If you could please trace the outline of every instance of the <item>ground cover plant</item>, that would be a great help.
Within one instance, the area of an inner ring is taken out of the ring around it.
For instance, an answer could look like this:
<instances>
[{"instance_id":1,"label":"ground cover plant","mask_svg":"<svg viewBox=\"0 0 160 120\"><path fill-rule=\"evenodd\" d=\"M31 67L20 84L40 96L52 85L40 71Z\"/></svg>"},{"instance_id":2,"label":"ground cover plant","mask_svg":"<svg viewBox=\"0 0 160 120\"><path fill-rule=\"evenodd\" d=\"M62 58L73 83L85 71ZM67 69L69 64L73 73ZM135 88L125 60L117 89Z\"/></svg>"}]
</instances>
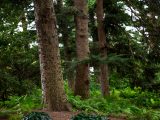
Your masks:
<instances>
[{"instance_id":1,"label":"ground cover plant","mask_svg":"<svg viewBox=\"0 0 160 120\"><path fill-rule=\"evenodd\" d=\"M45 114L39 116L35 111L51 112L51 117L58 115L63 119L62 113L64 113L65 119L69 119L73 115L72 119L80 119L84 117L84 119L103 119L104 116L111 120L115 117L123 119L136 120L160 120L160 30L160 0L1 0L0 9L0 99L0 119L20 120L27 115L34 117L41 117Z\"/></svg>"},{"instance_id":2,"label":"ground cover plant","mask_svg":"<svg viewBox=\"0 0 160 120\"><path fill-rule=\"evenodd\" d=\"M42 112L32 112L28 114L29 115L24 116L22 120L52 120L50 116L46 113Z\"/></svg>"},{"instance_id":3,"label":"ground cover plant","mask_svg":"<svg viewBox=\"0 0 160 120\"><path fill-rule=\"evenodd\" d=\"M111 93L110 97L103 98L99 90L99 84L98 84L94 82L91 84L93 84L91 90L91 94L90 98L86 100L82 100L80 96L74 96L72 92L68 87L67 82L65 85L65 90L67 94L68 98L68 101L72 104L73 108L73 111L77 111L77 110L85 113L89 115L90 114L94 114L100 116L107 116L122 117L127 119L136 120L136 119L143 120L159 120L160 118L160 113L159 109L160 105L159 95L155 93L144 91L146 92L143 91L139 88L132 89L127 87L128 88L122 89L113 89ZM3 102L1 102L1 109L0 116L7 116L12 120L14 120L22 118L26 113L30 113L32 110L36 110L42 108L41 101L41 90L37 89L32 95L28 95L20 97L14 97L10 98L10 100ZM80 116L84 116L85 119L85 114L80 114ZM98 116L97 119L101 119ZM74 118L77 119L79 118Z\"/></svg>"}]
</instances>

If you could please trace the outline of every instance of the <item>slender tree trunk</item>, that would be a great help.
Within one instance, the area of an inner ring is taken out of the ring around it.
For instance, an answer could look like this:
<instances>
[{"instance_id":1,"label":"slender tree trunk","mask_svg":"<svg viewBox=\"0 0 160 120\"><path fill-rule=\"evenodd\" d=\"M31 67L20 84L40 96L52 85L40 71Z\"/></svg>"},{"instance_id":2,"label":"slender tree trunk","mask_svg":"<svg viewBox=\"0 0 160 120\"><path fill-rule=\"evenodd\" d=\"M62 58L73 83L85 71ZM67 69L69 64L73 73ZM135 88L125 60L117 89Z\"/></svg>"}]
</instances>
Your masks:
<instances>
[{"instance_id":1,"label":"slender tree trunk","mask_svg":"<svg viewBox=\"0 0 160 120\"><path fill-rule=\"evenodd\" d=\"M98 42L98 36L96 23L96 19L94 18L95 14L95 9L90 9L89 14L89 19L91 26L90 24L91 35L93 39L93 45L91 49L91 55L93 55L98 56L99 52L99 48L98 44L99 40ZM95 78L97 83L100 83L100 66L98 62L96 61L92 63L93 69L94 67L94 72Z\"/></svg>"},{"instance_id":2,"label":"slender tree trunk","mask_svg":"<svg viewBox=\"0 0 160 120\"><path fill-rule=\"evenodd\" d=\"M62 35L62 40L64 47L64 57L65 63L64 70L66 74L66 76L68 83L69 88L73 91L74 91L75 84L74 75L74 70L72 69L70 69L71 63L73 57L72 54L71 43L70 36L69 36L72 31L68 29L68 22L69 22L67 18L65 19L61 17L60 18L59 16L60 20L58 20L59 30ZM57 4L54 6L57 8L55 8L57 12L55 13L63 14L63 5L62 0L57 0Z\"/></svg>"},{"instance_id":3,"label":"slender tree trunk","mask_svg":"<svg viewBox=\"0 0 160 120\"><path fill-rule=\"evenodd\" d=\"M74 91L75 84L74 71L73 69L70 69L71 65L72 57L73 59L71 45L71 40L69 38L69 32L72 32L70 31L69 31L67 27L68 27L67 22L63 21L63 26L61 26L62 28L62 38L64 46L64 59L66 63L65 64L65 68L66 76L68 81L68 85L71 90Z\"/></svg>"},{"instance_id":4,"label":"slender tree trunk","mask_svg":"<svg viewBox=\"0 0 160 120\"><path fill-rule=\"evenodd\" d=\"M156 16L154 12L150 12L149 15L150 13L149 21L151 25L149 26L153 26L146 29L147 30L148 30L149 35L148 42L149 52L152 51L153 52L154 50L154 53L158 44L157 43L157 38L158 34L157 36L158 33L156 29L157 28L159 27L157 27L158 23L157 25L156 20L155 16Z\"/></svg>"},{"instance_id":5,"label":"slender tree trunk","mask_svg":"<svg viewBox=\"0 0 160 120\"><path fill-rule=\"evenodd\" d=\"M72 69L70 69L71 65L70 61L71 63L72 60L72 51L70 45L69 36L68 35L70 34L64 31L63 35L61 36L63 36L62 40L63 38L64 48L64 57L66 58L64 58L66 62L65 65L66 76L68 81L68 85L71 90L74 91L75 83L74 74L74 70ZM67 26L62 30L68 30L66 29L67 27Z\"/></svg>"},{"instance_id":6,"label":"slender tree trunk","mask_svg":"<svg viewBox=\"0 0 160 120\"><path fill-rule=\"evenodd\" d=\"M101 80L100 71L100 65L99 64L95 64L94 67L94 72L96 79L96 81L95 82L99 84Z\"/></svg>"},{"instance_id":7,"label":"slender tree trunk","mask_svg":"<svg viewBox=\"0 0 160 120\"><path fill-rule=\"evenodd\" d=\"M39 47L40 55L40 61L41 75L42 87L44 94L44 103L49 111L65 111L70 109L70 107L67 101L64 90L62 73L61 68L60 57L58 44L58 39L56 25L56 18L53 5L53 0L34 0L35 8L35 14L36 26L37 30Z\"/></svg>"},{"instance_id":8,"label":"slender tree trunk","mask_svg":"<svg viewBox=\"0 0 160 120\"><path fill-rule=\"evenodd\" d=\"M27 20L25 14L25 9L22 15L21 14L21 19L23 32L26 32L27 30Z\"/></svg>"},{"instance_id":9,"label":"slender tree trunk","mask_svg":"<svg viewBox=\"0 0 160 120\"><path fill-rule=\"evenodd\" d=\"M97 14L98 30L98 35L99 43L100 53L102 58L107 58L107 48L106 37L104 27L103 20L104 22L104 17L103 4L103 0L99 0L95 1L97 2L96 14ZM101 64L100 67L100 72L101 86L102 94L104 97L109 95L109 86L108 71L108 65L106 64Z\"/></svg>"},{"instance_id":10,"label":"slender tree trunk","mask_svg":"<svg viewBox=\"0 0 160 120\"><path fill-rule=\"evenodd\" d=\"M27 19L25 14L25 10L24 8L22 15L21 16L22 28L24 33L25 33L29 32L27 30L27 24L28 26ZM29 50L29 41L27 40L25 40L25 43L24 48L27 50Z\"/></svg>"},{"instance_id":11,"label":"slender tree trunk","mask_svg":"<svg viewBox=\"0 0 160 120\"><path fill-rule=\"evenodd\" d=\"M78 12L75 17L76 25L76 41L77 57L79 61L81 61L85 60L89 58L89 51L88 34L88 14L87 1L85 0L74 0L74 4L78 11ZM87 63L81 63L77 65L76 74L75 91L75 95L79 95L83 98L88 98L89 96L89 64Z\"/></svg>"}]
</instances>

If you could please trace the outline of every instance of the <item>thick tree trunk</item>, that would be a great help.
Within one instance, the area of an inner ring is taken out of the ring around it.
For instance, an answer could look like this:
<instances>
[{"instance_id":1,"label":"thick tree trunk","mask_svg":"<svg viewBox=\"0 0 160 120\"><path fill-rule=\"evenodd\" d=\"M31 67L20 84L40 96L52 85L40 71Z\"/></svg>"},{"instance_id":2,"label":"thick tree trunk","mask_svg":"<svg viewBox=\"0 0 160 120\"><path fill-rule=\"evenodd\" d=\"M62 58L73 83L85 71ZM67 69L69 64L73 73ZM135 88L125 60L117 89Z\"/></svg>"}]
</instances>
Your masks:
<instances>
[{"instance_id":1,"label":"thick tree trunk","mask_svg":"<svg viewBox=\"0 0 160 120\"><path fill-rule=\"evenodd\" d=\"M35 13L36 25L38 37L39 46L40 56L41 79L42 83L42 87L44 94L44 103L49 111L62 111L69 110L70 108L69 103L68 105L64 90L62 73L61 68L60 57L59 53L58 40L56 25L56 18L53 5L53 0L34 0L35 8Z\"/></svg>"},{"instance_id":2,"label":"thick tree trunk","mask_svg":"<svg viewBox=\"0 0 160 120\"><path fill-rule=\"evenodd\" d=\"M81 61L85 60L89 58L89 51L88 34L88 20L87 1L85 0L74 0L74 4L78 11L78 12L75 17L76 25L76 41L77 57L79 61ZM77 65L76 74L75 91L75 95L79 95L83 98L88 98L89 96L89 64L87 63L81 63Z\"/></svg>"},{"instance_id":3,"label":"thick tree trunk","mask_svg":"<svg viewBox=\"0 0 160 120\"><path fill-rule=\"evenodd\" d=\"M103 21L104 19L103 3L103 0L98 0L96 1L97 3L96 14L97 14L98 30L98 35L99 43L100 53L102 58L107 58L107 52L106 37L104 27ZM104 97L109 95L109 86L108 71L108 65L106 64L101 64L100 67L100 77L102 94Z\"/></svg>"}]
</instances>

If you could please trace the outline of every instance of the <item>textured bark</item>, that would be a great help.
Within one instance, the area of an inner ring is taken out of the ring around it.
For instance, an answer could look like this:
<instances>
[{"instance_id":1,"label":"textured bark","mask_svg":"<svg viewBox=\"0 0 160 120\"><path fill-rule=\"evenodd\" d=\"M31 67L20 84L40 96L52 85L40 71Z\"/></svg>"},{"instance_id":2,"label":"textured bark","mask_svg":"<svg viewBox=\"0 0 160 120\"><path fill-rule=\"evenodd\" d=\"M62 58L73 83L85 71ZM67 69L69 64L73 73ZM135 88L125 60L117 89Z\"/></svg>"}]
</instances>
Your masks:
<instances>
[{"instance_id":1,"label":"textured bark","mask_svg":"<svg viewBox=\"0 0 160 120\"><path fill-rule=\"evenodd\" d=\"M87 1L85 0L74 0L74 4L78 11L78 12L75 17L76 25L76 43L77 57L79 61L82 61L88 59L89 55L89 51L88 34L88 20ZM81 63L77 65L76 74L75 91L75 95L79 95L83 98L88 98L89 96L89 64L87 63Z\"/></svg>"},{"instance_id":2,"label":"textured bark","mask_svg":"<svg viewBox=\"0 0 160 120\"><path fill-rule=\"evenodd\" d=\"M67 102L64 90L62 73L61 68L60 57L59 53L58 40L56 25L56 18L53 5L53 0L34 0L35 8L35 12L36 26L37 30L39 47L40 57L41 78L42 83L42 87L44 94L44 103L49 111L62 111L70 110L70 107L68 103Z\"/></svg>"},{"instance_id":3,"label":"textured bark","mask_svg":"<svg viewBox=\"0 0 160 120\"><path fill-rule=\"evenodd\" d=\"M97 2L96 14L97 14L98 30L98 36L99 42L100 54L102 58L107 58L107 49L106 36L104 28L104 23L103 25L104 17L103 4L103 0L99 0L95 1ZM109 95L109 86L108 71L108 65L106 64L101 64L100 67L100 76L101 86L102 94L104 97Z\"/></svg>"}]
</instances>

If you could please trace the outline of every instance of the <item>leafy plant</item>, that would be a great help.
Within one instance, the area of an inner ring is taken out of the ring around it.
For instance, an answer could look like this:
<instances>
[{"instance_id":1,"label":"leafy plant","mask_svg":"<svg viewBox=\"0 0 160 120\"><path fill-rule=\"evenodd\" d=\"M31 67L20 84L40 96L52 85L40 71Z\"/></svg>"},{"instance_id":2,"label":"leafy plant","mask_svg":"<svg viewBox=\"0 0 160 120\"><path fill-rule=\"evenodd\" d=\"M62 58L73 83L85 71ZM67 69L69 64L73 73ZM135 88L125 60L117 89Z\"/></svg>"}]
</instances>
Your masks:
<instances>
[{"instance_id":1,"label":"leafy plant","mask_svg":"<svg viewBox=\"0 0 160 120\"><path fill-rule=\"evenodd\" d=\"M31 113L25 116L25 118L24 116L22 120L52 120L50 116L46 113L42 112L31 112Z\"/></svg>"},{"instance_id":2,"label":"leafy plant","mask_svg":"<svg viewBox=\"0 0 160 120\"><path fill-rule=\"evenodd\" d=\"M12 120L17 120L18 118L22 118L24 113L29 112L30 112L34 109L37 109L42 108L41 101L41 90L37 89L38 90L33 91L33 93L31 94L19 97L17 96L12 96L11 95L10 100L6 101L3 103L0 102L1 104L2 110L1 108L0 115L2 116L4 115L8 117L9 115L9 119Z\"/></svg>"}]
</instances>

